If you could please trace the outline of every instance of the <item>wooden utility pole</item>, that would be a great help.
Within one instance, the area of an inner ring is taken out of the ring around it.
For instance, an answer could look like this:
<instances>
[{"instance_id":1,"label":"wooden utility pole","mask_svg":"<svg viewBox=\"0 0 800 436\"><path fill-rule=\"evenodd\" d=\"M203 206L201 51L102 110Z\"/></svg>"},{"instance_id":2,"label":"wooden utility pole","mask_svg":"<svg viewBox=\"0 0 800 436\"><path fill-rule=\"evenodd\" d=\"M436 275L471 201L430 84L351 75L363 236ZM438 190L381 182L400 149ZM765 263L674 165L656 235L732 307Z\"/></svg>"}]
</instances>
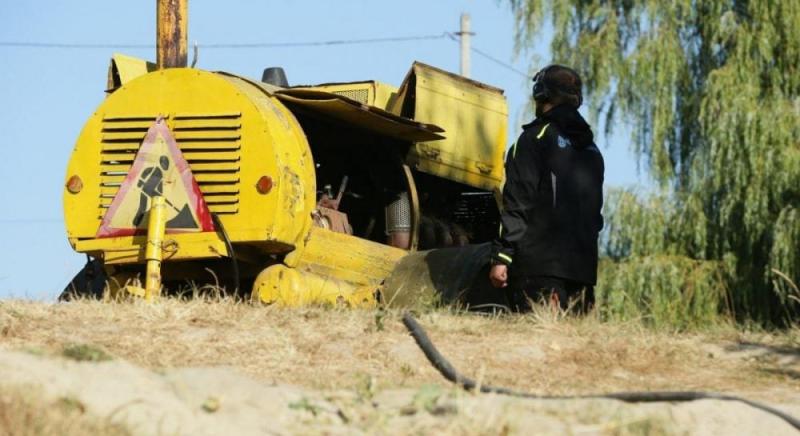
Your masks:
<instances>
[{"instance_id":1,"label":"wooden utility pole","mask_svg":"<svg viewBox=\"0 0 800 436\"><path fill-rule=\"evenodd\" d=\"M157 4L157 69L187 67L187 45L188 35L187 30L188 10L188 0L156 0Z\"/></svg>"},{"instance_id":2,"label":"wooden utility pole","mask_svg":"<svg viewBox=\"0 0 800 436\"><path fill-rule=\"evenodd\" d=\"M465 77L470 78L470 55L471 51L470 38L474 33L470 31L471 27L471 19L469 13L462 13L460 21L460 31L456 33L460 38L460 74Z\"/></svg>"}]
</instances>

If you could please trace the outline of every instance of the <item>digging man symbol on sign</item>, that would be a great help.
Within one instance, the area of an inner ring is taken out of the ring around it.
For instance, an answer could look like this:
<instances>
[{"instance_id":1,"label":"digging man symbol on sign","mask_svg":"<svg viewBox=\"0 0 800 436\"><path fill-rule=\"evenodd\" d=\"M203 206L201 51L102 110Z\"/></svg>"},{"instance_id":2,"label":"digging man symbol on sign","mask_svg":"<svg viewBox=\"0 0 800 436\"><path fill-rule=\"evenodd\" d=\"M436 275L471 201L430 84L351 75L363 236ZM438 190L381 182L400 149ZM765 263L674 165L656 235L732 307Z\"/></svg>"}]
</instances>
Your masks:
<instances>
[{"instance_id":1,"label":"digging man symbol on sign","mask_svg":"<svg viewBox=\"0 0 800 436\"><path fill-rule=\"evenodd\" d=\"M133 226L138 227L147 211L152 198L156 196L164 196L163 184L164 174L169 170L170 162L168 156L160 155L158 165L154 165L143 170L136 186L141 189L139 201L139 206L133 220ZM171 219L166 224L167 228L196 228L197 224L192 216L187 204L184 204L182 208L179 208L167 199L165 199L167 204L177 212L177 215Z\"/></svg>"},{"instance_id":2,"label":"digging man symbol on sign","mask_svg":"<svg viewBox=\"0 0 800 436\"><path fill-rule=\"evenodd\" d=\"M137 183L137 187L141 188L139 206L133 221L133 226L139 226L148 208L147 207L150 202L149 199L155 196L163 196L163 172L169 169L169 159L165 156L159 157L159 166L155 166L144 169Z\"/></svg>"}]
</instances>

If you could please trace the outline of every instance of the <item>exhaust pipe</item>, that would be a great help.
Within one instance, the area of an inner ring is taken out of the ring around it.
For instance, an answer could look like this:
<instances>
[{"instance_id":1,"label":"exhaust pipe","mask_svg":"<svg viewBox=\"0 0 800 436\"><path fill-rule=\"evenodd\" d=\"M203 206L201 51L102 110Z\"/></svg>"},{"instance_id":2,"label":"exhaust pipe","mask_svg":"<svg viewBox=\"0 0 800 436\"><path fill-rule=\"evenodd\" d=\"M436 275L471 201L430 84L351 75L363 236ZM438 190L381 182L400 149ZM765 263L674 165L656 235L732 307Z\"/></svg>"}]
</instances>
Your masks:
<instances>
[{"instance_id":1,"label":"exhaust pipe","mask_svg":"<svg viewBox=\"0 0 800 436\"><path fill-rule=\"evenodd\" d=\"M188 36L187 30L188 12L188 0L156 0L157 4L157 69L186 67L188 58L187 54Z\"/></svg>"}]
</instances>

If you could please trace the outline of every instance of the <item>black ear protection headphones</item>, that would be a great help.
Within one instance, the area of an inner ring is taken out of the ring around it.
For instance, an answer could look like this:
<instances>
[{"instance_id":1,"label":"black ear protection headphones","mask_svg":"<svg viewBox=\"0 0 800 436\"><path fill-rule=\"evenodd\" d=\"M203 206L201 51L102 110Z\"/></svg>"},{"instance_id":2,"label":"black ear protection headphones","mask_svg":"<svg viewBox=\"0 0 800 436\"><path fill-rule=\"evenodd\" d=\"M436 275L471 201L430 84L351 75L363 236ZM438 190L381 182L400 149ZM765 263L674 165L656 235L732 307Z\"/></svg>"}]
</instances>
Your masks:
<instances>
[{"instance_id":1,"label":"black ear protection headphones","mask_svg":"<svg viewBox=\"0 0 800 436\"><path fill-rule=\"evenodd\" d=\"M572 90L566 89L556 84L547 79L547 75L549 71L558 66L556 65L549 65L537 72L533 79L534 83L532 93L534 100L539 101L546 101L551 99L556 92L560 92L578 97L578 106L582 105L582 94L579 89L577 93Z\"/></svg>"},{"instance_id":2,"label":"black ear protection headphones","mask_svg":"<svg viewBox=\"0 0 800 436\"><path fill-rule=\"evenodd\" d=\"M553 65L549 65L537 72L533 79L534 83L533 88L533 98L538 101L545 101L551 98L551 92L546 82L545 78L547 71L553 67Z\"/></svg>"}]
</instances>

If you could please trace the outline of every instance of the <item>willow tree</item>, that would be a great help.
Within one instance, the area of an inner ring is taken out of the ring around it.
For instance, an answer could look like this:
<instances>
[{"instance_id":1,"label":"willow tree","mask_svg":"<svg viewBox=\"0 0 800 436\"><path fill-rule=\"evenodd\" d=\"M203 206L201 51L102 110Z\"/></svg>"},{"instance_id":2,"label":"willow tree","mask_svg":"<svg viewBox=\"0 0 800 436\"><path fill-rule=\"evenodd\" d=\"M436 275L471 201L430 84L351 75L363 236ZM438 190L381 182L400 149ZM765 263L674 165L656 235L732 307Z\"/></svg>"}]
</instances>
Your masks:
<instances>
[{"instance_id":1,"label":"willow tree","mask_svg":"<svg viewBox=\"0 0 800 436\"><path fill-rule=\"evenodd\" d=\"M553 26L552 60L576 67L584 77L593 118L605 120L608 127L626 122L632 129L632 148L658 188L646 194L623 190L608 194L608 228L602 244L609 260L602 268L600 290L611 311L635 310L664 320L673 314L694 322L713 316L709 311L728 310L738 317L771 322L787 320L800 314L800 296L792 282L800 283L800 31L800 4L795 0L509 0L517 21L517 43L523 54L542 33L538 30Z\"/></svg>"}]
</instances>

